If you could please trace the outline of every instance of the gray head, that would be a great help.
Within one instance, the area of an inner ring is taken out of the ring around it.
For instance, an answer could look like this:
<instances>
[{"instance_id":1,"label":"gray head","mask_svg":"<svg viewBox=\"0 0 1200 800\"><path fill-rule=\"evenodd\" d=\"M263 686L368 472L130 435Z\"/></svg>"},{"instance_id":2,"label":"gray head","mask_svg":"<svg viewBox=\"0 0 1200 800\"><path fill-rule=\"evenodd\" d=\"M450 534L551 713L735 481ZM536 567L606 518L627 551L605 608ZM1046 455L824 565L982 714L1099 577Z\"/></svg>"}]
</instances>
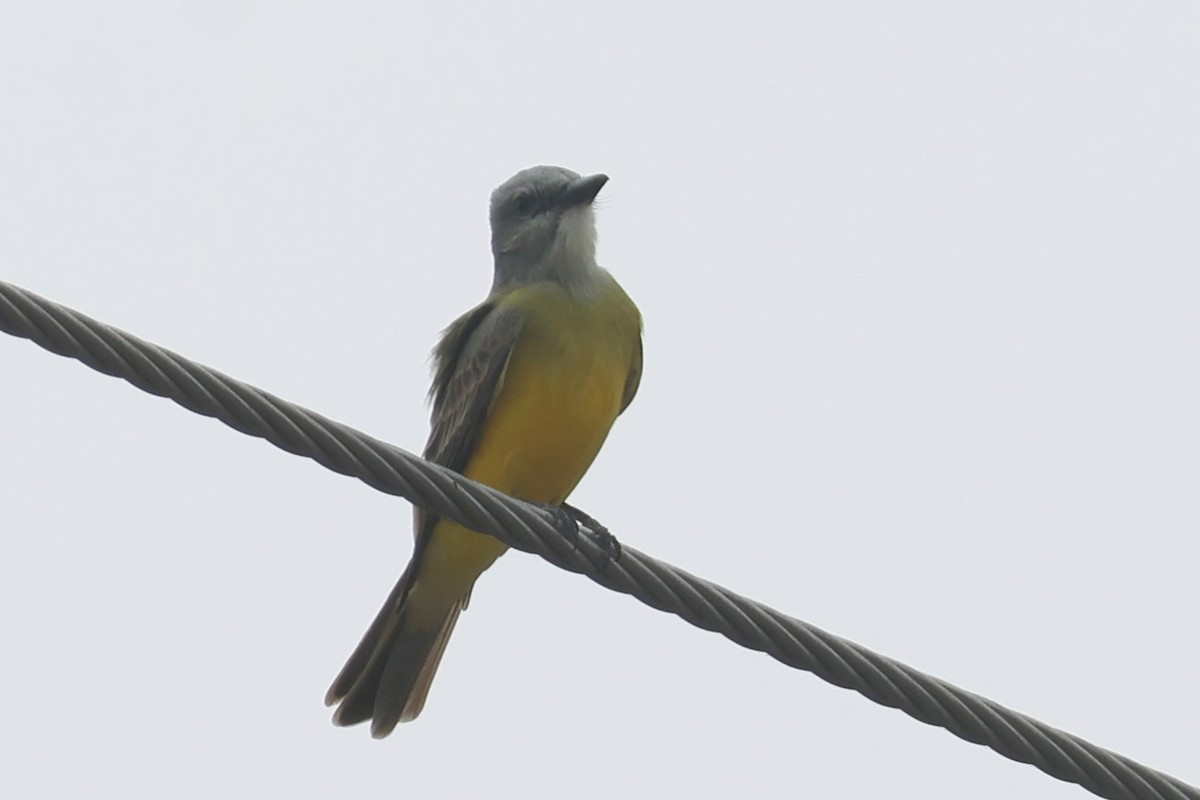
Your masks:
<instances>
[{"instance_id":1,"label":"gray head","mask_svg":"<svg viewBox=\"0 0 1200 800\"><path fill-rule=\"evenodd\" d=\"M602 174L585 177L565 168L550 166L537 166L520 171L496 189L491 196L490 217L495 268L494 289L508 283L553 280L569 286L582 283L598 269L595 262L595 228L592 202L608 178Z\"/></svg>"}]
</instances>

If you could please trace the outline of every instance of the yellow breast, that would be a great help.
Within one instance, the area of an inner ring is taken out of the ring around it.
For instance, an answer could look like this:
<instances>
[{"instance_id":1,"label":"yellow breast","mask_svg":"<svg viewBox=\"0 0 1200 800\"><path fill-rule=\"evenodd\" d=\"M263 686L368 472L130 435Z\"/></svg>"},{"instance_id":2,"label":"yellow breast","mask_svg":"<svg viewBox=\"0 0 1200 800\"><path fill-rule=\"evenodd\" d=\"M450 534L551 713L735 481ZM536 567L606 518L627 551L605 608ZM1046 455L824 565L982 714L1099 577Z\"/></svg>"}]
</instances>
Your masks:
<instances>
[{"instance_id":1,"label":"yellow breast","mask_svg":"<svg viewBox=\"0 0 1200 800\"><path fill-rule=\"evenodd\" d=\"M608 292L577 298L554 284L541 284L516 290L504 302L519 306L526 319L485 425L484 432L464 474L510 494L539 503L562 503L593 461L618 413L641 332L636 309L615 281Z\"/></svg>"}]
</instances>

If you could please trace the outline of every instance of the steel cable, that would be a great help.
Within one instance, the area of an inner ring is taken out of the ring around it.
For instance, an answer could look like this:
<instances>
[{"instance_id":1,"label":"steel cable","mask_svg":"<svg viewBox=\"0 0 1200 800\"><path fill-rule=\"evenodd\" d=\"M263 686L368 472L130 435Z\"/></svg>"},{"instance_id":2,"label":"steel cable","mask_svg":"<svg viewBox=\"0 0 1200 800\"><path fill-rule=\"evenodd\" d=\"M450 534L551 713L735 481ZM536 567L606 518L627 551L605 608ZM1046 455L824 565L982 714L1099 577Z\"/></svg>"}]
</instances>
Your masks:
<instances>
[{"instance_id":1,"label":"steel cable","mask_svg":"<svg viewBox=\"0 0 1200 800\"><path fill-rule=\"evenodd\" d=\"M516 500L386 443L12 285L0 281L0 331L31 340L49 351L68 357L253 436L260 437L289 452L305 456L338 473L354 477L383 492L401 497L548 561L724 637L930 724L1064 781L1075 783L1099 796L1123 800L1200 798L1200 789L886 657L625 546L613 549L598 531L568 523L564 514Z\"/></svg>"}]
</instances>

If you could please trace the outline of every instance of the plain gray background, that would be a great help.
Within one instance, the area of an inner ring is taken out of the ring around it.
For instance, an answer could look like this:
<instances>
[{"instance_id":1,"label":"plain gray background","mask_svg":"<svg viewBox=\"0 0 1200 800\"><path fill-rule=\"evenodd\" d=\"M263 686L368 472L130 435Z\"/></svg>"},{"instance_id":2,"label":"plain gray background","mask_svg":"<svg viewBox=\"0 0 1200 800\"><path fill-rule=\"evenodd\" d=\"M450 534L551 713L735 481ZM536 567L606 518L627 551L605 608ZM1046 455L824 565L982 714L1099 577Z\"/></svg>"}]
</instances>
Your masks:
<instances>
[{"instance_id":1,"label":"plain gray background","mask_svg":"<svg viewBox=\"0 0 1200 800\"><path fill-rule=\"evenodd\" d=\"M518 169L542 162L611 175L599 213L600 255L646 316L644 384L574 499L631 545L1195 784L1200 737L1197 548L1200 421L1200 110L1200 12L1194 3L841 3L443 4L436 12L392 3L4 3L0 8L0 276L406 448L419 451L426 434L427 354L442 326L482 298L491 280L485 207L490 190ZM410 548L408 505L14 338L0 337L0 685L4 685L3 788L14 797L803 797L1076 798L1083 792L516 553L481 579L421 719L382 742L330 724L321 697L403 566Z\"/></svg>"}]
</instances>

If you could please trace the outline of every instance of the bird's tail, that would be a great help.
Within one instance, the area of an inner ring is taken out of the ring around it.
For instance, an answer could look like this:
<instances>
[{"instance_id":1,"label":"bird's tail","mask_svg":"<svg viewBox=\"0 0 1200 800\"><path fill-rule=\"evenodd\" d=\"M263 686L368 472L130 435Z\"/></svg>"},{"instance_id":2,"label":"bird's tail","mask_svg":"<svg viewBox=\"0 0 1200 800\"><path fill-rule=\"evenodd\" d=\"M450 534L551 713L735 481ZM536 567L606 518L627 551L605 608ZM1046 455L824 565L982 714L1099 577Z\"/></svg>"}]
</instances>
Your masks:
<instances>
[{"instance_id":1,"label":"bird's tail","mask_svg":"<svg viewBox=\"0 0 1200 800\"><path fill-rule=\"evenodd\" d=\"M397 723L415 719L420 713L449 638L470 593L454 601L444 597L422 596L412 591L418 559L414 558L326 694L326 705L339 704L333 718L336 725L352 725L371 719L371 735L380 739L391 733Z\"/></svg>"}]
</instances>

